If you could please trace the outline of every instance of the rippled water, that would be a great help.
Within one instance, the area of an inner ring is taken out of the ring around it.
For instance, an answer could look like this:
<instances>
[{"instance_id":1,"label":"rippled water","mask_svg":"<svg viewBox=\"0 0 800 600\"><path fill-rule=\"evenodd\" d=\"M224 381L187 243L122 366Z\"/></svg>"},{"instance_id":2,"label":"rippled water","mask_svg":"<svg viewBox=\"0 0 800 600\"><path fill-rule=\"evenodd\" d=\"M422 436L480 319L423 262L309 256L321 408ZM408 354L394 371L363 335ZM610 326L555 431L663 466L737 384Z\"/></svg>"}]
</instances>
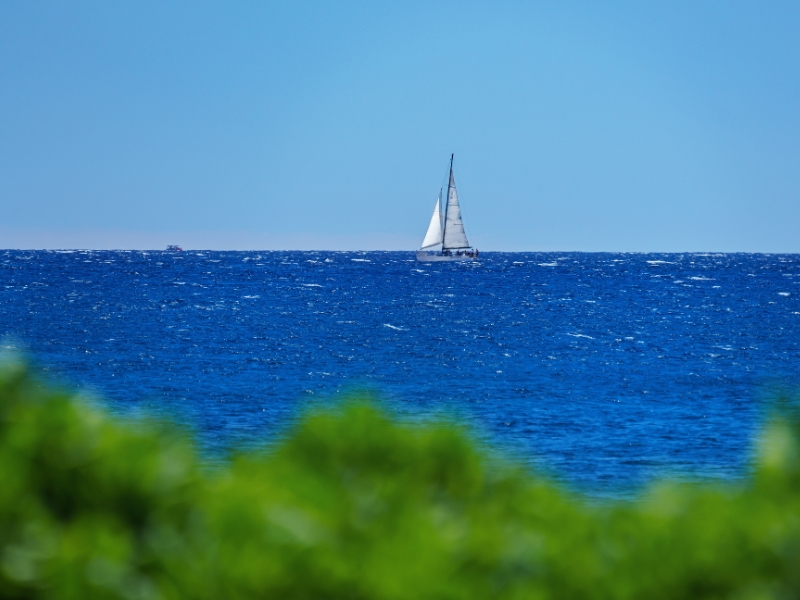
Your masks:
<instances>
[{"instance_id":1,"label":"rippled water","mask_svg":"<svg viewBox=\"0 0 800 600\"><path fill-rule=\"evenodd\" d=\"M743 474L766 388L776 382L797 383L800 344L800 255L690 254L482 253L480 263L417 263L410 252L66 252L0 251L0 335L10 336L61 379L99 391L113 410L165 412L192 423L203 445L211 451L274 439L309 402L327 402L355 386L378 390L392 409L416 419L453 411L498 446L583 488L603 491L631 487L659 473L731 477Z\"/></svg>"}]
</instances>

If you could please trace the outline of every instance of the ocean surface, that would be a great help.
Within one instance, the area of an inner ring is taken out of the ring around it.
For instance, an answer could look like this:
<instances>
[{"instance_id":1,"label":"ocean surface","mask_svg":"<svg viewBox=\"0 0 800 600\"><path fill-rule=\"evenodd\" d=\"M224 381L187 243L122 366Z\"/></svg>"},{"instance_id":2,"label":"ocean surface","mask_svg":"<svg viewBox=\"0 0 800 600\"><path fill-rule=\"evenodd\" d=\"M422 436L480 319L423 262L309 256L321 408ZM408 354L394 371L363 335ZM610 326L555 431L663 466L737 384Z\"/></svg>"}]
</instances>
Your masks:
<instances>
[{"instance_id":1,"label":"ocean surface","mask_svg":"<svg viewBox=\"0 0 800 600\"><path fill-rule=\"evenodd\" d=\"M752 456L752 443L769 397L780 387L792 389L800 380L800 255L708 254L487 253L474 263L417 263L409 252L240 252L0 251L0 333L4 346L21 348L55 379L95 393L112 411L125 414L156 413L190 424L208 455L275 442L309 406L334 403L355 390L368 390L404 419L424 420L449 415L469 425L474 434L510 456L582 490L600 494L625 493L661 476L735 479L746 475Z\"/></svg>"}]
</instances>

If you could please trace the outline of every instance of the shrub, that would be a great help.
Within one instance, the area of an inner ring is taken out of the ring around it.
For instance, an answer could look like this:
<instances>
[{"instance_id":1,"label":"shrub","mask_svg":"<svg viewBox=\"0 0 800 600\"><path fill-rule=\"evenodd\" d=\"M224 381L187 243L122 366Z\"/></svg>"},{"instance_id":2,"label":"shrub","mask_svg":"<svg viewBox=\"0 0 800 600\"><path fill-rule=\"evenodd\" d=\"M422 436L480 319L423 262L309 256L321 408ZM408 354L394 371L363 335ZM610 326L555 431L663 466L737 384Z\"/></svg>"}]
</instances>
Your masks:
<instances>
[{"instance_id":1,"label":"shrub","mask_svg":"<svg viewBox=\"0 0 800 600\"><path fill-rule=\"evenodd\" d=\"M23 366L7 366L0 375L0 598L246 599L251 598L453 599L460 598L787 598L800 596L800 419L789 409L763 433L759 464L750 480L737 485L661 483L635 501L596 502L581 498L525 471L497 461L478 448L462 430L450 424L407 425L395 423L372 405L352 401L335 410L312 413L274 451L237 456L219 470L204 469L187 435L161 423L117 420L71 395L40 385Z\"/></svg>"}]
</instances>

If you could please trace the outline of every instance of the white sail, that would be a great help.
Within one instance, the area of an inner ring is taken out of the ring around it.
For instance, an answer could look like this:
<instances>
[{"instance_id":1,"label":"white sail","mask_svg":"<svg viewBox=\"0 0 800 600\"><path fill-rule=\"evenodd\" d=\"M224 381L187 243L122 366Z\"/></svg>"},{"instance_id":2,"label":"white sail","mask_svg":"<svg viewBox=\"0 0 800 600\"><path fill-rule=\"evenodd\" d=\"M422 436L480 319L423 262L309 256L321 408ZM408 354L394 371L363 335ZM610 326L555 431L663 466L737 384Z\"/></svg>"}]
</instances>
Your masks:
<instances>
[{"instance_id":1,"label":"white sail","mask_svg":"<svg viewBox=\"0 0 800 600\"><path fill-rule=\"evenodd\" d=\"M470 246L466 236L460 210L453 173L451 169L448 189L449 193L448 195L445 216L443 247L447 249L469 248Z\"/></svg>"},{"instance_id":2,"label":"white sail","mask_svg":"<svg viewBox=\"0 0 800 600\"><path fill-rule=\"evenodd\" d=\"M427 232L422 243L421 249L428 249L442 243L442 226L440 209L441 199L441 191L437 200Z\"/></svg>"}]
</instances>

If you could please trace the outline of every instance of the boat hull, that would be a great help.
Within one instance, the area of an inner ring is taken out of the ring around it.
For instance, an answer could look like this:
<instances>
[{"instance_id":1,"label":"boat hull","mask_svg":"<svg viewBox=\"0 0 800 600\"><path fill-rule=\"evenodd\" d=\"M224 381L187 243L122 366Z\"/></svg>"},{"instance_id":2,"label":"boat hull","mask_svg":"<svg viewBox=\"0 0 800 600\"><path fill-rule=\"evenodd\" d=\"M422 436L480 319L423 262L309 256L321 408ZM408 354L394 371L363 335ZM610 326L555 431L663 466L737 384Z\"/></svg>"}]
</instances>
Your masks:
<instances>
[{"instance_id":1,"label":"boat hull","mask_svg":"<svg viewBox=\"0 0 800 600\"><path fill-rule=\"evenodd\" d=\"M416 251L416 259L421 262L442 262L465 261L473 261L477 260L477 257L464 255L444 255L437 253L430 253L422 251Z\"/></svg>"}]
</instances>

